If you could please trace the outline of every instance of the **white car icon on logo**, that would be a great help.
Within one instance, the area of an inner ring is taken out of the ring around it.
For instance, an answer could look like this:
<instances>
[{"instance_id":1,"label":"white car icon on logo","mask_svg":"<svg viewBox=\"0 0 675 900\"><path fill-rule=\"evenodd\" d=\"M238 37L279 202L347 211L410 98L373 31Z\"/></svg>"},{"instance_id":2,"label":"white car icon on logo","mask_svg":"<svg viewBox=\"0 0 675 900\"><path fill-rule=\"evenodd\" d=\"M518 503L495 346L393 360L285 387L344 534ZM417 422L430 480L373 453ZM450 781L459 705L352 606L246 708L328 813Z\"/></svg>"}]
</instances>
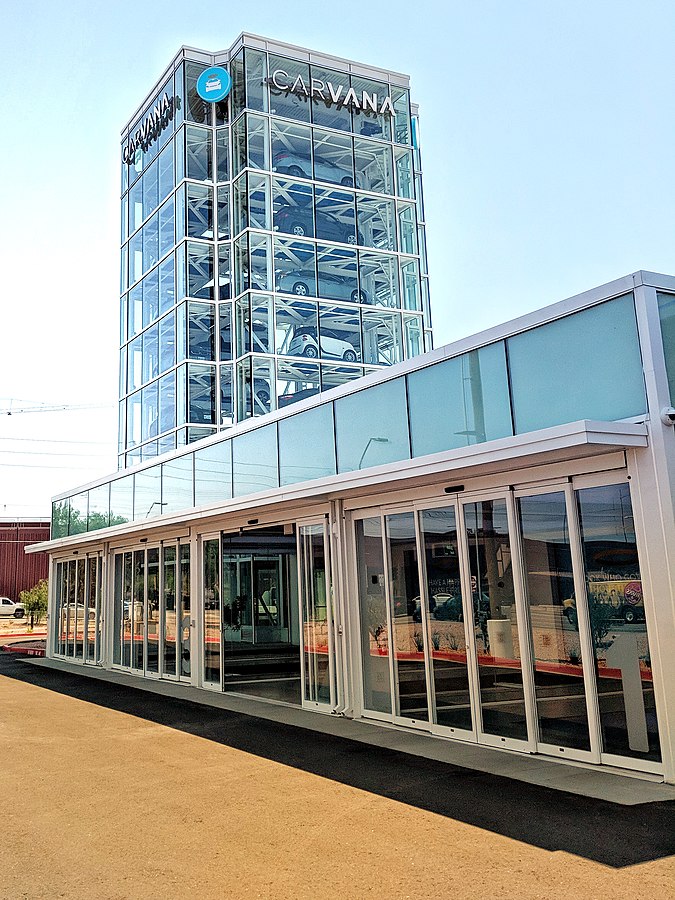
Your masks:
<instances>
[{"instance_id":1,"label":"white car icon on logo","mask_svg":"<svg viewBox=\"0 0 675 900\"><path fill-rule=\"evenodd\" d=\"M211 76L206 80L205 89L206 92L218 91L221 90L221 79L217 76Z\"/></svg>"}]
</instances>

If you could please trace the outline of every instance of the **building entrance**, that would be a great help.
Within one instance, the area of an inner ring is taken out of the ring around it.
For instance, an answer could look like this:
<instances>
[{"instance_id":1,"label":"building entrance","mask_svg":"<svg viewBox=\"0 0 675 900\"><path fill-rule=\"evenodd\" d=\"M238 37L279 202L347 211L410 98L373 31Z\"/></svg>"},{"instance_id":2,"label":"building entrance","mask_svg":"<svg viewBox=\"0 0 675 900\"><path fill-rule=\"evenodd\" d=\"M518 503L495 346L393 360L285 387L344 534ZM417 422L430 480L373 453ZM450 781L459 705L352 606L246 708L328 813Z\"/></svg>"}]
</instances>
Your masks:
<instances>
[{"instance_id":1,"label":"building entrance","mask_svg":"<svg viewBox=\"0 0 675 900\"><path fill-rule=\"evenodd\" d=\"M407 508L362 510L354 513L356 583L358 588L362 706L363 714L481 743L657 772L661 760L640 576L628 484L585 484L579 483L526 491L452 496L439 505L416 503Z\"/></svg>"}]
</instances>

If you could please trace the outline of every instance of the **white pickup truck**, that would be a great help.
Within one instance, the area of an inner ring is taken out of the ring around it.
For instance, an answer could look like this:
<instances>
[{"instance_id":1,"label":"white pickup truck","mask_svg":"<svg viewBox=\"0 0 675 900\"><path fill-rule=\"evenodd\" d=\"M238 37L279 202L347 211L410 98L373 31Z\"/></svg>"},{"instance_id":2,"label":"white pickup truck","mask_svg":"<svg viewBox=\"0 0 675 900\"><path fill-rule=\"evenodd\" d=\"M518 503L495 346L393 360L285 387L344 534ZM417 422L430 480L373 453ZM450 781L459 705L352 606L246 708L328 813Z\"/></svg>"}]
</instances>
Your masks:
<instances>
[{"instance_id":1,"label":"white pickup truck","mask_svg":"<svg viewBox=\"0 0 675 900\"><path fill-rule=\"evenodd\" d=\"M25 616L25 609L23 605L19 603L14 603L10 598L2 596L4 597L0 597L0 616L12 616L17 619L24 618Z\"/></svg>"}]
</instances>

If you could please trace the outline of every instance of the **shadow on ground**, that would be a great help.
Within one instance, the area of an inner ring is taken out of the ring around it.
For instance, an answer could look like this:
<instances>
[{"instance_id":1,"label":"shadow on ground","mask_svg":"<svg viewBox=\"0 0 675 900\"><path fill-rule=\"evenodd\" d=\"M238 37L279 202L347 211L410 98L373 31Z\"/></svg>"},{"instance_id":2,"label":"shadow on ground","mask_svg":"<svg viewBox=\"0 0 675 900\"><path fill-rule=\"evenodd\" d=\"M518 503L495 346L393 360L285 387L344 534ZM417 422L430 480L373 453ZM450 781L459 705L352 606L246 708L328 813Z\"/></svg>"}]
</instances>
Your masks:
<instances>
[{"instance_id":1,"label":"shadow on ground","mask_svg":"<svg viewBox=\"0 0 675 900\"><path fill-rule=\"evenodd\" d=\"M28 664L19 656L0 653L0 675L172 728L480 828L550 851L563 851L615 868L651 861L675 854L675 801L625 806L562 792L354 741L148 692L130 686L119 685Z\"/></svg>"}]
</instances>

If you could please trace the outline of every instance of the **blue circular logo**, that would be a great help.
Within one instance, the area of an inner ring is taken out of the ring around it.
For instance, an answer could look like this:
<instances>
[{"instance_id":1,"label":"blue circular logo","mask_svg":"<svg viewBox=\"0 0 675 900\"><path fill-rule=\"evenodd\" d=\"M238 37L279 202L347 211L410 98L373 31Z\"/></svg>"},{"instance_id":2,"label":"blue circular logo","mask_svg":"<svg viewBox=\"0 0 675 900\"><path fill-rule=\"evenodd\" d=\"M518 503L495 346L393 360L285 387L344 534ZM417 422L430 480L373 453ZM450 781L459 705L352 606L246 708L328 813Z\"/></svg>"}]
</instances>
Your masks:
<instances>
[{"instance_id":1,"label":"blue circular logo","mask_svg":"<svg viewBox=\"0 0 675 900\"><path fill-rule=\"evenodd\" d=\"M225 98L230 92L232 81L230 76L226 69L218 66L214 66L204 70L197 79L196 88L198 95L207 102L219 102Z\"/></svg>"}]
</instances>

